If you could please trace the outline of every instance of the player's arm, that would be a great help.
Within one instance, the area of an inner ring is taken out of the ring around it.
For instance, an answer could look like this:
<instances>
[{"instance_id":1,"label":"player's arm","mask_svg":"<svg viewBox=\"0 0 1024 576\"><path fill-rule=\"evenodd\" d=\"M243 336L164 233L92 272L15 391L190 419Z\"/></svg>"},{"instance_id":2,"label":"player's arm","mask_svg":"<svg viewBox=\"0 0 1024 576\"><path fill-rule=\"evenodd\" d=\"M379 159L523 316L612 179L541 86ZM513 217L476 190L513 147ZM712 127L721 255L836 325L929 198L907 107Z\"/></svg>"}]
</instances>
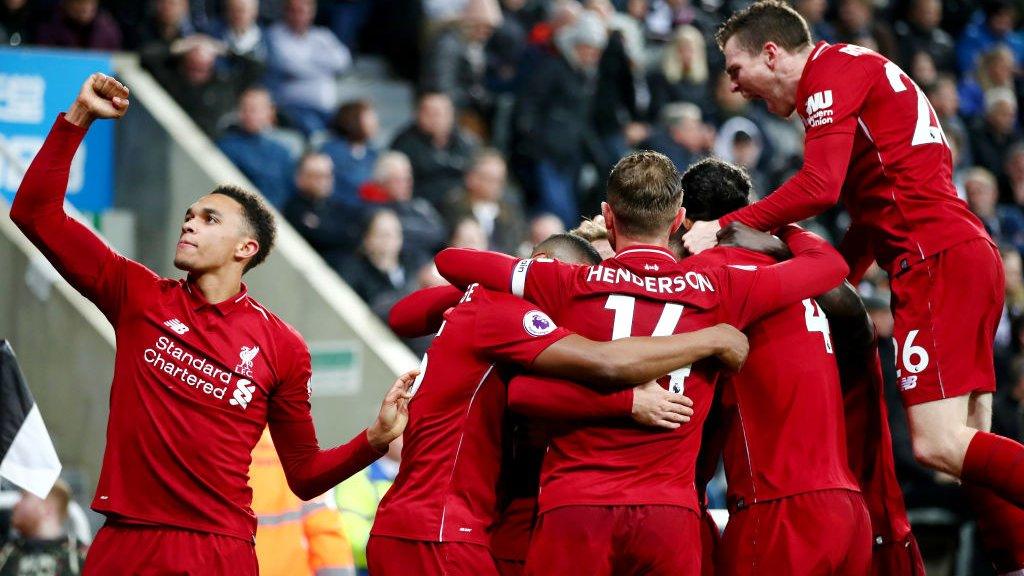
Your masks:
<instances>
[{"instance_id":1,"label":"player's arm","mask_svg":"<svg viewBox=\"0 0 1024 576\"><path fill-rule=\"evenodd\" d=\"M306 384L310 375L308 351L304 360L289 380L282 384L282 390L272 395L268 413L269 427L290 488L301 499L308 500L320 495L380 458L387 450L389 444L403 432L408 420L408 403L411 397L409 390L418 374L418 369L404 374L391 386L382 403L380 411L374 423L345 444L326 450L320 448L311 416Z\"/></svg>"},{"instance_id":2,"label":"player's arm","mask_svg":"<svg viewBox=\"0 0 1024 576\"><path fill-rule=\"evenodd\" d=\"M736 247L763 253L779 261L791 259L793 255L788 245L776 236L756 230L739 222L731 222L723 227L717 234L718 245L725 247Z\"/></svg>"},{"instance_id":3,"label":"player's arm","mask_svg":"<svg viewBox=\"0 0 1024 576\"><path fill-rule=\"evenodd\" d=\"M780 231L780 235L794 255L792 259L772 265L751 270L741 267L725 267L723 281L731 284L728 291L731 297L724 302L728 322L740 327L745 327L755 320L781 307L823 294L842 282L849 271L845 261L823 238L794 226L787 226Z\"/></svg>"},{"instance_id":4,"label":"player's arm","mask_svg":"<svg viewBox=\"0 0 1024 576\"><path fill-rule=\"evenodd\" d=\"M731 370L739 370L746 358L749 348L746 337L732 326L721 324L693 332L662 337L634 337L605 342L594 341L572 333L544 349L532 363L531 370L542 374L584 382L592 388L605 390L626 388L645 383L706 358L716 357Z\"/></svg>"},{"instance_id":5,"label":"player's arm","mask_svg":"<svg viewBox=\"0 0 1024 576\"><path fill-rule=\"evenodd\" d=\"M474 283L479 283L482 287L499 292L508 293L512 292L511 282L515 268L520 259L503 254L466 248L446 248L435 256L435 264L440 275L457 287L463 289Z\"/></svg>"},{"instance_id":6,"label":"player's arm","mask_svg":"<svg viewBox=\"0 0 1024 576\"><path fill-rule=\"evenodd\" d=\"M440 329L445 311L457 304L463 295L463 291L453 286L439 286L418 290L398 301L392 308L389 314L388 323L392 330L402 338L414 338L435 333Z\"/></svg>"},{"instance_id":7,"label":"player's arm","mask_svg":"<svg viewBox=\"0 0 1024 576\"><path fill-rule=\"evenodd\" d=\"M513 411L532 418L559 421L583 421L630 417L639 423L664 428L673 429L689 421L693 413L691 400L684 395L671 393L653 381L630 389L607 392L599 392L571 381L530 375L519 375L508 383L508 404Z\"/></svg>"},{"instance_id":8,"label":"player's arm","mask_svg":"<svg viewBox=\"0 0 1024 576\"><path fill-rule=\"evenodd\" d=\"M40 250L68 282L100 306L109 317L118 295L117 288L123 277L125 259L108 246L100 237L64 212L64 202L72 160L92 122L97 119L120 118L128 108L128 90L113 78L95 73L84 83L78 96L68 112L59 116L24 176L11 207L10 218Z\"/></svg>"},{"instance_id":9,"label":"player's arm","mask_svg":"<svg viewBox=\"0 0 1024 576\"><path fill-rule=\"evenodd\" d=\"M846 260L851 270L847 280L852 284L857 285L875 260L870 241L870 231L865 227L854 224L847 230L839 247L840 252Z\"/></svg>"}]
</instances>

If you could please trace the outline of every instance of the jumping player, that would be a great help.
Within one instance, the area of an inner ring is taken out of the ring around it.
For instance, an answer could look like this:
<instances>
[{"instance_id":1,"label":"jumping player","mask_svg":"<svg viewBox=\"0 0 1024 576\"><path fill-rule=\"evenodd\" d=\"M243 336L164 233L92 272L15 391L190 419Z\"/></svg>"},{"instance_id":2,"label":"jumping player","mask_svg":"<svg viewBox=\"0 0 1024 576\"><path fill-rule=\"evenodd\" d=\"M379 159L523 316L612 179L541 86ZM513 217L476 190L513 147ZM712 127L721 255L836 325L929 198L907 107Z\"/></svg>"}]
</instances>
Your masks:
<instances>
[{"instance_id":1,"label":"jumping player","mask_svg":"<svg viewBox=\"0 0 1024 576\"><path fill-rule=\"evenodd\" d=\"M330 450L320 450L310 413L310 357L301 336L250 296L241 280L243 273L265 260L276 234L273 216L258 197L234 187L222 187L196 201L186 213L173 263L188 274L185 280L166 279L113 251L104 241L64 212L63 205L72 159L93 120L121 118L129 106L128 89L112 78L98 73L88 78L67 114L61 114L24 177L11 209L11 218L74 287L96 304L115 328L117 346L104 460L92 508L108 518L90 548L83 574L98 575L165 573L256 575L258 570L254 546L256 519L250 507L252 495L246 481L252 451L268 422L291 488L303 499L313 498L379 458L408 421L406 403L415 372L404 375L389 391L376 422L348 443Z\"/></svg>"},{"instance_id":2,"label":"jumping player","mask_svg":"<svg viewBox=\"0 0 1024 576\"><path fill-rule=\"evenodd\" d=\"M899 381L909 421L915 457L926 467L961 478L979 519L1003 523L1002 516L1019 516L1024 502L1024 445L989 433L992 395L995 388L992 344L1003 304L1003 272L995 245L953 188L951 152L936 115L920 88L896 65L876 53L854 45L812 43L805 19L782 2L763 0L733 15L720 29L717 36L734 89L749 99L764 99L770 112L787 118L796 109L806 128L805 160L802 169L773 194L717 221L697 222L685 238L686 247L695 254L711 246L720 227L734 220L764 231L817 215L842 199L853 220L842 244L855 283L873 259L877 261L891 278ZM1021 530L1017 529L992 532L1010 537Z\"/></svg>"}]
</instances>

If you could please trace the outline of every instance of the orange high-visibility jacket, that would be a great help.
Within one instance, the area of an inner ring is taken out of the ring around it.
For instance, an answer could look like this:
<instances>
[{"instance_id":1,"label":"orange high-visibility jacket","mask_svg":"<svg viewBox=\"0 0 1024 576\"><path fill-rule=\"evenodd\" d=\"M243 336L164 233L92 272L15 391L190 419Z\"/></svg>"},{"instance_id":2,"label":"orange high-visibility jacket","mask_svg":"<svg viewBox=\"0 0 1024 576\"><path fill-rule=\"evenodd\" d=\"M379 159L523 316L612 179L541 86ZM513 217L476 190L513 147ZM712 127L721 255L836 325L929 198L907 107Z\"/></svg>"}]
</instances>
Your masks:
<instances>
[{"instance_id":1,"label":"orange high-visibility jacket","mask_svg":"<svg viewBox=\"0 0 1024 576\"><path fill-rule=\"evenodd\" d=\"M268 431L266 429L253 452L250 470L250 485L253 490L253 509L258 518L258 527L256 537L256 550L261 576L352 576L355 572L351 547L343 529L341 515L323 495L306 502L299 499L288 487L284 472Z\"/></svg>"}]
</instances>

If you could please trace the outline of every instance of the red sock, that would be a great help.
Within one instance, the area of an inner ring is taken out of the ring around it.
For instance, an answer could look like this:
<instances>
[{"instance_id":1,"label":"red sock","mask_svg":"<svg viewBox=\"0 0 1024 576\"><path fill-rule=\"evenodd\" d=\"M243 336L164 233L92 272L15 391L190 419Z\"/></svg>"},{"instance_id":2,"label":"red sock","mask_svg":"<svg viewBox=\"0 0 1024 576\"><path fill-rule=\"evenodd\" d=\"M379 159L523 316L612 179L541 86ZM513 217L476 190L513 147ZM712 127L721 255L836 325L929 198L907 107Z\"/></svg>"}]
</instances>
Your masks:
<instances>
[{"instance_id":1,"label":"red sock","mask_svg":"<svg viewBox=\"0 0 1024 576\"><path fill-rule=\"evenodd\" d=\"M960 478L966 483L977 484L991 489L1000 496L1019 506L1024 506L1024 446L1012 440L989 433L978 431L968 446Z\"/></svg>"},{"instance_id":2,"label":"red sock","mask_svg":"<svg viewBox=\"0 0 1024 576\"><path fill-rule=\"evenodd\" d=\"M1018 507L1000 497L992 490L978 485L965 482L963 488L976 519L978 537L984 550L998 573L1002 574L1024 569L1024 508Z\"/></svg>"}]
</instances>

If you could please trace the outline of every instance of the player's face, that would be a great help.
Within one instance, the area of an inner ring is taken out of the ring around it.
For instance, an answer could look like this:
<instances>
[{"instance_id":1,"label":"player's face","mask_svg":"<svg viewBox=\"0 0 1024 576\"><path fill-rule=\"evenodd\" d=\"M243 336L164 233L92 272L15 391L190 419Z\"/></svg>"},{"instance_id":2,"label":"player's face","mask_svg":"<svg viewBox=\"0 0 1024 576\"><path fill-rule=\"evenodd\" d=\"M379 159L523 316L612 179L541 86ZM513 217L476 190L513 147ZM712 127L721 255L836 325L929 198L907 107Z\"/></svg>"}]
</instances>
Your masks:
<instances>
[{"instance_id":1,"label":"player's face","mask_svg":"<svg viewBox=\"0 0 1024 576\"><path fill-rule=\"evenodd\" d=\"M248 256L252 256L258 248L250 234L240 204L232 198L219 194L209 194L199 199L187 209L175 253L174 264L177 268L192 273L202 273L212 271Z\"/></svg>"},{"instance_id":2,"label":"player's face","mask_svg":"<svg viewBox=\"0 0 1024 576\"><path fill-rule=\"evenodd\" d=\"M767 44L761 52L753 54L742 47L735 36L728 40L723 49L726 62L726 71L729 75L732 92L738 92L748 100L762 99L771 113L784 117L790 116L795 108L795 93L789 95L777 73L777 64L780 53L778 48L769 49Z\"/></svg>"}]
</instances>

